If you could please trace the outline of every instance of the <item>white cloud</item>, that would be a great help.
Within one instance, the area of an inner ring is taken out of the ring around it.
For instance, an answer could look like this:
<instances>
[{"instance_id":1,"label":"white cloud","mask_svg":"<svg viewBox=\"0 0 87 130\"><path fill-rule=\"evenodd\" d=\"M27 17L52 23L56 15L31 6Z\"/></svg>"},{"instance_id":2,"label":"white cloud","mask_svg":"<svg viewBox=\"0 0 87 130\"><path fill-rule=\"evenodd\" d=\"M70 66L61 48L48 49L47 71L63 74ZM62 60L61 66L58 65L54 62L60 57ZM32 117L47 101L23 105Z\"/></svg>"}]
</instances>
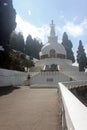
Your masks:
<instances>
[{"instance_id":1,"label":"white cloud","mask_svg":"<svg viewBox=\"0 0 87 130\"><path fill-rule=\"evenodd\" d=\"M31 14L31 10L28 10L29 17Z\"/></svg>"},{"instance_id":2,"label":"white cloud","mask_svg":"<svg viewBox=\"0 0 87 130\"><path fill-rule=\"evenodd\" d=\"M64 27L63 25L63 30L67 32L73 36L75 37L79 36L83 34L83 27L80 25L76 25L72 22L68 22Z\"/></svg>"},{"instance_id":3,"label":"white cloud","mask_svg":"<svg viewBox=\"0 0 87 130\"><path fill-rule=\"evenodd\" d=\"M75 22L77 18L77 17L78 16L74 17L72 21L67 21L65 25L61 27L58 27L59 32L61 33L66 32L71 35L71 36L76 37L83 35L84 35L85 32L87 28L87 19L84 19L81 23L77 24L75 24Z\"/></svg>"},{"instance_id":4,"label":"white cloud","mask_svg":"<svg viewBox=\"0 0 87 130\"><path fill-rule=\"evenodd\" d=\"M50 29L48 25L44 25L41 27L36 27L36 26L31 24L31 23L24 20L18 15L16 15L17 28L16 29L17 31L21 31L23 33L25 40L26 38L29 34L34 38L38 38L41 39L42 42L46 42L46 37L47 37L49 33L49 29Z\"/></svg>"},{"instance_id":5,"label":"white cloud","mask_svg":"<svg viewBox=\"0 0 87 130\"><path fill-rule=\"evenodd\" d=\"M16 30L21 31L23 33L25 40L26 38L29 34L32 35L33 38L37 38L41 39L42 42L45 43L47 42L47 36L49 36L50 32L50 28L48 23L48 25L44 25L40 27L37 27L29 22L28 22L24 20L18 15L16 17L17 26ZM56 32L57 32L59 37L59 41L61 41L63 32L66 32L70 35L76 38L82 35L84 35L84 34L87 29L87 19L84 19L81 23L77 24L75 24L75 22L77 18L77 16L74 18L73 19L72 23L71 21L67 21L65 25L61 27L60 26L56 26Z\"/></svg>"},{"instance_id":6,"label":"white cloud","mask_svg":"<svg viewBox=\"0 0 87 130\"><path fill-rule=\"evenodd\" d=\"M84 19L82 23L81 22L81 26L85 29L87 29L87 19Z\"/></svg>"},{"instance_id":7,"label":"white cloud","mask_svg":"<svg viewBox=\"0 0 87 130\"><path fill-rule=\"evenodd\" d=\"M87 55L87 45L85 43L84 47L86 55Z\"/></svg>"}]
</instances>

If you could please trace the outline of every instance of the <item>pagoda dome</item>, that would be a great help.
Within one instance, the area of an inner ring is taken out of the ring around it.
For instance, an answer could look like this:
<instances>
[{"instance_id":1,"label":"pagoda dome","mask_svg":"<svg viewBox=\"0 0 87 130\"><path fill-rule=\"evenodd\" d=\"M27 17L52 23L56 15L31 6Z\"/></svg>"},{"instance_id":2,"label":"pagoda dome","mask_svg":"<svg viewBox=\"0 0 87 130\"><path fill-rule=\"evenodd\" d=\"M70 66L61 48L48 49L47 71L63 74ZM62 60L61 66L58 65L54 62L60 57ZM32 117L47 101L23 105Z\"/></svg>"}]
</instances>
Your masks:
<instances>
[{"instance_id":1,"label":"pagoda dome","mask_svg":"<svg viewBox=\"0 0 87 130\"><path fill-rule=\"evenodd\" d=\"M41 50L43 56L44 55L49 55L50 51L53 50L54 50L56 54L66 55L66 51L63 45L58 43L54 44L47 43L47 44L43 46Z\"/></svg>"},{"instance_id":2,"label":"pagoda dome","mask_svg":"<svg viewBox=\"0 0 87 130\"><path fill-rule=\"evenodd\" d=\"M48 43L42 47L40 54L40 57L41 59L46 58L66 58L66 51L63 45L58 43L57 39L58 41L58 37L56 36L55 35L55 28L53 27L55 27L53 23L53 19L52 21L52 24L50 25L51 27L50 36L48 38Z\"/></svg>"}]
</instances>

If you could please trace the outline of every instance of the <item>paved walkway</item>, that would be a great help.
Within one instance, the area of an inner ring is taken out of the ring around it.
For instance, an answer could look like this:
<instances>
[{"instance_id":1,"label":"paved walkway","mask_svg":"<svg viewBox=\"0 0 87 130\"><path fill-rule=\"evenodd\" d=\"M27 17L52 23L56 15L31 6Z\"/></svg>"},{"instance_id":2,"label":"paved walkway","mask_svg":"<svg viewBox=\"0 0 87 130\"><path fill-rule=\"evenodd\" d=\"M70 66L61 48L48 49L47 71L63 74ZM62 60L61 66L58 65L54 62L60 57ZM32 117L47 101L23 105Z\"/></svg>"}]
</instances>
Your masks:
<instances>
[{"instance_id":1,"label":"paved walkway","mask_svg":"<svg viewBox=\"0 0 87 130\"><path fill-rule=\"evenodd\" d=\"M57 89L31 89L28 87L21 87L18 89L16 89L10 92L6 93L1 96L0 97L0 130L59 130L63 129L61 127L61 107L58 96L57 91Z\"/></svg>"}]
</instances>

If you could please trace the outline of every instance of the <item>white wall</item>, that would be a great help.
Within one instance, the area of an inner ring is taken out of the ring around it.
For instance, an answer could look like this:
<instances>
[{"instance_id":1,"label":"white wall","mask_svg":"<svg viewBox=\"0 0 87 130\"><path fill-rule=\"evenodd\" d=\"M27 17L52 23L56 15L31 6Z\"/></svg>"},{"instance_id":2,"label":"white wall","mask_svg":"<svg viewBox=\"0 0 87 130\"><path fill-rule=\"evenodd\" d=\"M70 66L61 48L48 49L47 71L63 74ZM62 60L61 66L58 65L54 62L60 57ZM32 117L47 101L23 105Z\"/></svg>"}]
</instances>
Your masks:
<instances>
[{"instance_id":1,"label":"white wall","mask_svg":"<svg viewBox=\"0 0 87 130\"><path fill-rule=\"evenodd\" d=\"M61 94L63 105L65 111L65 115L67 126L67 130L87 130L87 115L86 117L87 113L87 107L82 104L68 89L61 83L59 83L59 87Z\"/></svg>"},{"instance_id":2,"label":"white wall","mask_svg":"<svg viewBox=\"0 0 87 130\"><path fill-rule=\"evenodd\" d=\"M68 76L73 78L73 79L77 81L81 80L85 80L86 82L87 78L87 72L83 72L75 71L63 71L64 74L68 75Z\"/></svg>"},{"instance_id":3,"label":"white wall","mask_svg":"<svg viewBox=\"0 0 87 130\"><path fill-rule=\"evenodd\" d=\"M17 85L23 85L27 79L27 77L28 73L17 71L10 70L4 69L0 69L0 87L14 85L12 86Z\"/></svg>"}]
</instances>

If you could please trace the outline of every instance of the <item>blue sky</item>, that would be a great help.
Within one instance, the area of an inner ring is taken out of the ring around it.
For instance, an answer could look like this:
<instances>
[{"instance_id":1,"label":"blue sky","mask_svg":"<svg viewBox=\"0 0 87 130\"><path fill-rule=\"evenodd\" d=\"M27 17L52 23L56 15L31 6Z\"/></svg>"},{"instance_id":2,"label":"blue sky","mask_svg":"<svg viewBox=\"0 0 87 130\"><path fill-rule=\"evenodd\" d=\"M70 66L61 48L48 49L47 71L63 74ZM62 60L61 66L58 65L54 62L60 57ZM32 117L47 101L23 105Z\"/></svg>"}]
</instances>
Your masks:
<instances>
[{"instance_id":1,"label":"blue sky","mask_svg":"<svg viewBox=\"0 0 87 130\"><path fill-rule=\"evenodd\" d=\"M35 1L29 0L13 0L13 5L15 9L17 14L16 17L17 26L16 29L18 31L22 31L23 34L25 38L26 38L29 33L30 35L31 33L32 37L36 37L42 40L44 44L47 42L47 36L49 35L50 27L49 29L49 24L50 24L52 19L53 19L56 26L56 33L58 36L59 42L61 42L63 32L66 31L69 37L73 44L73 50L75 54L78 48L79 40L82 40L84 47L87 53L87 6L87 0L33 0Z\"/></svg>"}]
</instances>

